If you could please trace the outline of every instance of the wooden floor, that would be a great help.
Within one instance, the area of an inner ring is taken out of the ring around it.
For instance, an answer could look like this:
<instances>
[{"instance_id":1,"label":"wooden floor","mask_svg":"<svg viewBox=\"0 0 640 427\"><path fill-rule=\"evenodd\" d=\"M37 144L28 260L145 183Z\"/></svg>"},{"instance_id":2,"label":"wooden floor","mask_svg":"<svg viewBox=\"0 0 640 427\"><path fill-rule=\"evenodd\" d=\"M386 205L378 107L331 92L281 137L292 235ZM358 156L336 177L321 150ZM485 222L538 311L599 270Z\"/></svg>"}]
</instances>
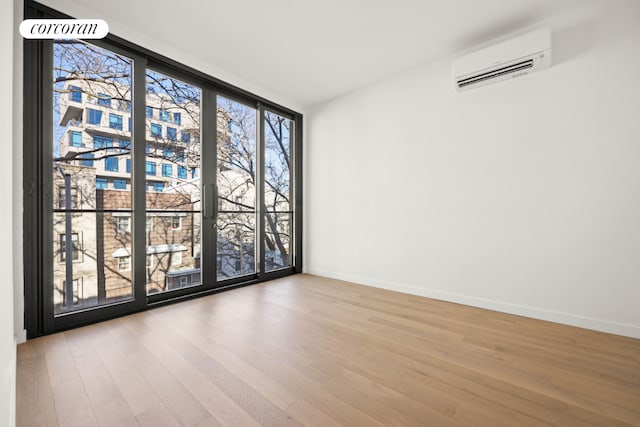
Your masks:
<instances>
[{"instance_id":1,"label":"wooden floor","mask_svg":"<svg viewBox=\"0 0 640 427\"><path fill-rule=\"evenodd\" d=\"M18 346L17 426L230 426L234 427L255 426L483 426L640 426L640 340L621 337L306 275L300 275L173 305L79 329L33 340Z\"/></svg>"}]
</instances>

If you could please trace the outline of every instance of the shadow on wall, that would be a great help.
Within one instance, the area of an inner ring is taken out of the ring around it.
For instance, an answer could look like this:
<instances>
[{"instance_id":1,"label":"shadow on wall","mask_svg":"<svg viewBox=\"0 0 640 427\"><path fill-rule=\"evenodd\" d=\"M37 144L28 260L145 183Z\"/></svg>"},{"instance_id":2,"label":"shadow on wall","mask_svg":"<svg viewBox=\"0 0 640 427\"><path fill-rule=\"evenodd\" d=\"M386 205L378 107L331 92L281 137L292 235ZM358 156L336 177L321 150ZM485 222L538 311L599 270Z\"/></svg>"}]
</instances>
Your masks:
<instances>
[{"instance_id":1,"label":"shadow on wall","mask_svg":"<svg viewBox=\"0 0 640 427\"><path fill-rule=\"evenodd\" d=\"M596 30L594 21L584 21L563 29L552 32L552 66L556 66L577 57L591 49L596 44Z\"/></svg>"},{"instance_id":2,"label":"shadow on wall","mask_svg":"<svg viewBox=\"0 0 640 427\"><path fill-rule=\"evenodd\" d=\"M476 31L459 40L455 45L453 51L459 55L471 52L529 32L545 26L545 25L532 26L532 23L540 22L545 14L533 7L519 15L482 31ZM579 56L594 46L596 38L595 22L591 20L585 20L562 29L554 30L552 27L552 66L560 64Z\"/></svg>"}]
</instances>

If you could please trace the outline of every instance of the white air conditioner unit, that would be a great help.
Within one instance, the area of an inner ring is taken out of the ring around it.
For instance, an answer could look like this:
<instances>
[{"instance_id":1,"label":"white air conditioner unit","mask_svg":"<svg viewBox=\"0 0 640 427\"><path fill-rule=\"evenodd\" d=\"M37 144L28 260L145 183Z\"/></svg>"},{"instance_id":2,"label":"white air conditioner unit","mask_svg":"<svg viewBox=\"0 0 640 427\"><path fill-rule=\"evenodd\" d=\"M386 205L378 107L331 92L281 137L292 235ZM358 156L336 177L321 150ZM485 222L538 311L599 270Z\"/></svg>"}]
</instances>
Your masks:
<instances>
[{"instance_id":1,"label":"white air conditioner unit","mask_svg":"<svg viewBox=\"0 0 640 427\"><path fill-rule=\"evenodd\" d=\"M551 65L551 34L549 29L541 29L476 51L455 59L453 63L453 77L456 90L461 91L494 83L532 73L547 68Z\"/></svg>"}]
</instances>

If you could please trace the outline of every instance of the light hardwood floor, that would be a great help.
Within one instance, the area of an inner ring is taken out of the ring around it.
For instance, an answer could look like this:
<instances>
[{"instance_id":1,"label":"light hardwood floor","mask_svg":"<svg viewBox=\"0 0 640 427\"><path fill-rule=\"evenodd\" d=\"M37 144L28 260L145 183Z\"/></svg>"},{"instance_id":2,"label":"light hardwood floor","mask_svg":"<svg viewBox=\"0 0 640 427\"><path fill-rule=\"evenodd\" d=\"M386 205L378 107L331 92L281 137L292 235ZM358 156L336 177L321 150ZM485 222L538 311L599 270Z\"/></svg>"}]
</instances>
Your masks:
<instances>
[{"instance_id":1,"label":"light hardwood floor","mask_svg":"<svg viewBox=\"0 0 640 427\"><path fill-rule=\"evenodd\" d=\"M296 276L230 291L30 341L18 347L17 426L151 426L368 426L603 426L640 426L640 341L622 337L306 275Z\"/></svg>"}]
</instances>

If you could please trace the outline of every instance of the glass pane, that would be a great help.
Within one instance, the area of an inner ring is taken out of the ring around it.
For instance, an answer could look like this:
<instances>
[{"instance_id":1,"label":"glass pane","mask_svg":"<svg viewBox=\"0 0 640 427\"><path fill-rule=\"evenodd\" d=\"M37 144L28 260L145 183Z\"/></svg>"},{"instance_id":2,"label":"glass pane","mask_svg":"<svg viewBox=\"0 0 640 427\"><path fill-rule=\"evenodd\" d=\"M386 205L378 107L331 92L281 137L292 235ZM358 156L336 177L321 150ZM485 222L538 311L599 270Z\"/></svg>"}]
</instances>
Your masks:
<instances>
[{"instance_id":1,"label":"glass pane","mask_svg":"<svg viewBox=\"0 0 640 427\"><path fill-rule=\"evenodd\" d=\"M265 226L265 270L268 271L287 267L291 265L290 252L290 248L291 222L292 214L287 212L274 212L265 214L266 223Z\"/></svg>"},{"instance_id":2,"label":"glass pane","mask_svg":"<svg viewBox=\"0 0 640 427\"><path fill-rule=\"evenodd\" d=\"M218 221L217 276L218 280L254 273L256 264L255 257L255 213L219 213Z\"/></svg>"},{"instance_id":3,"label":"glass pane","mask_svg":"<svg viewBox=\"0 0 640 427\"><path fill-rule=\"evenodd\" d=\"M265 151L264 155L265 163L264 191L265 209L265 271L287 267L291 265L290 254L290 229L291 219L290 186L291 174L290 170L291 154L291 143L292 121L276 114L268 111L265 114Z\"/></svg>"},{"instance_id":4,"label":"glass pane","mask_svg":"<svg viewBox=\"0 0 640 427\"><path fill-rule=\"evenodd\" d=\"M131 234L120 218L131 218L130 156L131 148L129 122L131 111L120 107L130 105L132 63L131 59L81 41L73 40L60 40L53 44L53 172L53 293L55 314L98 306L132 298L131 261Z\"/></svg>"},{"instance_id":5,"label":"glass pane","mask_svg":"<svg viewBox=\"0 0 640 427\"><path fill-rule=\"evenodd\" d=\"M256 122L257 113L255 109L240 103L218 96L217 124L218 128L217 141L218 158L217 169L218 207L219 214L217 220L217 276L218 280L256 272L255 254L256 224L255 211L256 190L255 183L256 151Z\"/></svg>"},{"instance_id":6,"label":"glass pane","mask_svg":"<svg viewBox=\"0 0 640 427\"><path fill-rule=\"evenodd\" d=\"M146 230L147 254L146 267L147 293L151 294L200 284L200 257L201 225L200 218L201 176L200 124L201 92L200 88L151 70L146 71L146 127L147 131L146 154L146 205L147 225Z\"/></svg>"}]
</instances>

